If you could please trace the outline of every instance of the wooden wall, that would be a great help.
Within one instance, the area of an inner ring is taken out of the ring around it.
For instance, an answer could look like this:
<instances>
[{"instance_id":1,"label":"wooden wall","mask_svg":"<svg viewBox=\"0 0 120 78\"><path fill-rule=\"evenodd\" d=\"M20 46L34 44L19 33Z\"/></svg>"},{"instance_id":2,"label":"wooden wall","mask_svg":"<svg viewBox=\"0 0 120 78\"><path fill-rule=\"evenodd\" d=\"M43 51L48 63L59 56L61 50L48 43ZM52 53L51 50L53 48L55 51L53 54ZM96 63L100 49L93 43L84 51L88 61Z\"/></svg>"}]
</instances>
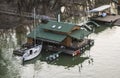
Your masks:
<instances>
[{"instance_id":1,"label":"wooden wall","mask_svg":"<svg viewBox=\"0 0 120 78\"><path fill-rule=\"evenodd\" d=\"M33 39L31 38L27 38L27 43L32 44L33 44Z\"/></svg>"},{"instance_id":2,"label":"wooden wall","mask_svg":"<svg viewBox=\"0 0 120 78\"><path fill-rule=\"evenodd\" d=\"M63 42L62 44L68 47L70 47L72 42L72 39L69 37L67 37Z\"/></svg>"}]
</instances>

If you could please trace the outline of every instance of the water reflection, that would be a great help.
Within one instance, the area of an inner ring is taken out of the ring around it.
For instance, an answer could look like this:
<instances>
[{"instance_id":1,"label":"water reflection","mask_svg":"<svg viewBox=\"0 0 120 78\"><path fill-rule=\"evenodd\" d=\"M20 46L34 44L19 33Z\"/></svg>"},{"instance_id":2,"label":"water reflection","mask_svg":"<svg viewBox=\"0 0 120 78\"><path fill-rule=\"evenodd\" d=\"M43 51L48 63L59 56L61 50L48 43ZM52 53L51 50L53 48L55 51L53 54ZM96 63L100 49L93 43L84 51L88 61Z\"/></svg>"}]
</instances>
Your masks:
<instances>
[{"instance_id":1,"label":"water reflection","mask_svg":"<svg viewBox=\"0 0 120 78\"><path fill-rule=\"evenodd\" d=\"M18 26L16 29L16 33L15 31L16 34L17 44L20 45L24 44L26 41L26 36L28 31L26 27L28 26L24 27L26 26Z\"/></svg>"},{"instance_id":2,"label":"water reflection","mask_svg":"<svg viewBox=\"0 0 120 78\"><path fill-rule=\"evenodd\" d=\"M25 32L26 28L19 27L15 29L0 29L0 78L20 78L20 73L19 68L21 68L20 60L18 60L14 57L13 56L13 49L17 48L18 47L25 41L26 37L26 35L27 31L26 30Z\"/></svg>"},{"instance_id":3,"label":"water reflection","mask_svg":"<svg viewBox=\"0 0 120 78\"><path fill-rule=\"evenodd\" d=\"M46 57L50 54L46 52L42 52L42 54L35 59L30 61L26 62L24 66L21 65L21 61L19 58L18 60L16 56L13 56L13 50L18 47L20 47L20 45L26 42L26 36L30 30L29 28L25 27L19 27L15 29L10 29L1 31L0 34L0 45L1 43L0 48L0 71L3 71L1 72L0 73L0 78L21 78L21 76L25 78L27 76L22 76L23 74L28 75L24 73L27 71L24 69L30 68L32 65L32 69L30 69L29 71L31 70L31 72L35 71L36 72L32 74L34 75L37 71L40 71L42 67L42 61L44 65L46 61L46 63L48 64L46 65L50 65L63 66L63 67L69 69L67 68L72 68L76 66L77 64L79 72L83 66L82 65L83 62L87 60L91 60L90 59L88 56L82 57L79 56L73 57L67 55L61 54L59 58L58 59L51 62L49 62L45 60L45 56ZM22 75L21 72L21 71L23 71ZM88 63L90 63L89 61Z\"/></svg>"},{"instance_id":4,"label":"water reflection","mask_svg":"<svg viewBox=\"0 0 120 78\"><path fill-rule=\"evenodd\" d=\"M55 60L51 61L46 61L46 59L44 58L48 56L43 55L41 59L43 61L45 61L49 64L53 65L62 66L67 67L65 68L73 67L79 64L81 64L86 60L90 59L90 58L86 56L87 57L74 56L76 57L68 56L70 55L61 54L60 57Z\"/></svg>"},{"instance_id":5,"label":"water reflection","mask_svg":"<svg viewBox=\"0 0 120 78\"><path fill-rule=\"evenodd\" d=\"M16 41L14 37L15 35L14 30L11 29L9 30L0 31L1 32L0 39L0 45L1 43L0 47L3 48L1 47L6 48L4 47L8 48L12 45L13 47L15 42L13 41ZM8 44L10 43L9 42L13 44L9 45Z\"/></svg>"},{"instance_id":6,"label":"water reflection","mask_svg":"<svg viewBox=\"0 0 120 78\"><path fill-rule=\"evenodd\" d=\"M4 76L8 70L5 65L5 62L0 53L0 77L2 78L2 76ZM0 48L0 52L1 54L1 50Z\"/></svg>"},{"instance_id":7,"label":"water reflection","mask_svg":"<svg viewBox=\"0 0 120 78\"><path fill-rule=\"evenodd\" d=\"M0 74L0 78L9 78L18 77L19 78L19 75L18 68L15 68L18 66L15 66L15 62L12 58L12 53L13 49L16 45L16 40L15 35L16 35L14 30L12 29L8 29L10 30L4 30L0 31L1 32L0 39L0 45L1 43L0 48L0 71L1 69Z\"/></svg>"},{"instance_id":8,"label":"water reflection","mask_svg":"<svg viewBox=\"0 0 120 78\"><path fill-rule=\"evenodd\" d=\"M103 31L104 31L109 28L112 29L113 26L109 26L101 25L101 27L99 27L95 28L95 29L94 33L97 34L102 32Z\"/></svg>"},{"instance_id":9,"label":"water reflection","mask_svg":"<svg viewBox=\"0 0 120 78\"><path fill-rule=\"evenodd\" d=\"M102 73L105 68L108 68L109 71L113 71L111 69L115 68L117 70L113 72L115 72L114 75L118 74L117 73L116 71L119 71L119 60L116 58L119 58L119 50L120 52L119 46L120 40L119 42L120 36L119 38L120 31L119 33L120 27L114 26L116 27L111 27L103 26L99 28L96 28L95 32L89 37L95 39L95 45L90 49L92 50L88 50L81 56L72 57L68 55L61 54L59 58L51 62L46 61L45 58L51 54L53 53L49 52L45 52L43 51L36 59L26 62L26 63L23 67L21 64L20 59L16 59L16 58L17 57L12 55L13 49L17 48L15 47L20 47L21 44L25 42L27 33L29 32L29 28L25 28L26 31L22 31L23 29L24 28L20 29L21 28L20 26L17 30L13 29L2 31L0 33L0 74L0 78L48 78L48 77L52 78L73 77L79 78L80 77L85 78L89 78L89 74L92 78L95 76L95 78L98 78L102 77L98 74ZM108 75L109 72L106 71L107 75ZM81 74L79 73L77 72L81 72ZM113 64L110 66L108 65ZM112 45L109 44L111 43ZM93 71L92 73L90 72ZM119 76L114 76L117 77ZM108 39L109 37L109 41ZM73 74L74 72L74 76ZM113 59L110 59L111 58ZM31 75L28 75L29 74Z\"/></svg>"},{"instance_id":10,"label":"water reflection","mask_svg":"<svg viewBox=\"0 0 120 78\"><path fill-rule=\"evenodd\" d=\"M47 64L60 66L64 66L65 68L69 68L73 67L77 65L82 65L83 62L88 60L89 65L90 64L93 63L93 60L90 56L88 52L84 53L81 57L80 55L73 57L69 55L64 54L60 54L58 58L54 60L50 61L46 60L46 56L47 57L52 54L54 53L50 52L42 52L39 56L32 60L25 62L24 65L33 64L37 62L38 60L42 62L46 62Z\"/></svg>"}]
</instances>

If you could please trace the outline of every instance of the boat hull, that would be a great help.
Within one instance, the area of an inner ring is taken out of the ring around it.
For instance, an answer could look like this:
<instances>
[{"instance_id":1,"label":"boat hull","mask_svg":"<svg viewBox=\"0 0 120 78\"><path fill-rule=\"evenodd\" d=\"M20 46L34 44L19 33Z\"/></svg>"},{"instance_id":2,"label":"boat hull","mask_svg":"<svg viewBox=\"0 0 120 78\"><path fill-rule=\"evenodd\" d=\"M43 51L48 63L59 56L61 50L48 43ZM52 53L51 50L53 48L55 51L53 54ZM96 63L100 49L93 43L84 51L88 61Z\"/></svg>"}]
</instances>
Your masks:
<instances>
[{"instance_id":1,"label":"boat hull","mask_svg":"<svg viewBox=\"0 0 120 78\"><path fill-rule=\"evenodd\" d=\"M25 54L23 56L23 62L26 61L31 60L38 56L41 52L42 48L42 45L37 45L39 46L36 46L25 51Z\"/></svg>"}]
</instances>

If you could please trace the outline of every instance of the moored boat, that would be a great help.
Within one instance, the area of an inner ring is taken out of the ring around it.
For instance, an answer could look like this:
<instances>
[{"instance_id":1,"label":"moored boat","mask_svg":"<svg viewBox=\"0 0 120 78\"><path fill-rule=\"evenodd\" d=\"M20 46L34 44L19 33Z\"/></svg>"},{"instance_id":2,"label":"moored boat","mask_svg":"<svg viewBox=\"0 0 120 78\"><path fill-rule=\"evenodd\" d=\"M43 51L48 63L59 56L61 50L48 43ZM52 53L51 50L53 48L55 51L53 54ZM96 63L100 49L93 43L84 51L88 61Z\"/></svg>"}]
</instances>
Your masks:
<instances>
[{"instance_id":1,"label":"moored boat","mask_svg":"<svg viewBox=\"0 0 120 78\"><path fill-rule=\"evenodd\" d=\"M116 22L120 19L120 15L119 15L116 13L111 13L113 12L109 9L111 9L111 5L103 5L101 6L88 11L89 14L93 14L92 15L90 18L90 20L100 24L105 24L113 26L114 25L119 25L119 22Z\"/></svg>"},{"instance_id":2,"label":"moored boat","mask_svg":"<svg viewBox=\"0 0 120 78\"><path fill-rule=\"evenodd\" d=\"M41 52L42 48L42 44L40 45L36 45L33 47L29 49L25 50L25 52L22 57L24 63L25 60L26 61L31 60L38 56Z\"/></svg>"}]
</instances>

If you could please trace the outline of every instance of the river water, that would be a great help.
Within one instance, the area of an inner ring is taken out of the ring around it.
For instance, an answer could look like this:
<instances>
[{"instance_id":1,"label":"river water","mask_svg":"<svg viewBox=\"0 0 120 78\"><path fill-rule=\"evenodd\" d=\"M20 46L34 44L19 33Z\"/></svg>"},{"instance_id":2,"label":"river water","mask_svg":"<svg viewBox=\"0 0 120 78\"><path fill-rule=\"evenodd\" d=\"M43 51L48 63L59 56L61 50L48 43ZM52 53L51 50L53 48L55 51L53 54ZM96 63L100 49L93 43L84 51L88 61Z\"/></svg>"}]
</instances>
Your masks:
<instances>
[{"instance_id":1,"label":"river water","mask_svg":"<svg viewBox=\"0 0 120 78\"><path fill-rule=\"evenodd\" d=\"M21 65L21 58L13 55L12 53L14 48L20 47L20 45L26 41L26 36L29 32L29 28L25 29L28 31L22 31L14 30L14 29L2 31L0 34L0 78L65 78L63 77L68 78L120 78L120 58L119 60L120 54L120 27L118 26L110 27L106 26L102 26L102 27L96 29L94 33L93 33L88 37L95 40L95 43L93 47L92 46L90 50L88 50L81 56L72 57L67 55L61 54L59 58L58 59L54 61L49 63L45 61L44 60L45 57L48 56L49 53L44 52L43 51L41 55L35 59L31 61L29 61L24 65L25 66Z\"/></svg>"}]
</instances>

